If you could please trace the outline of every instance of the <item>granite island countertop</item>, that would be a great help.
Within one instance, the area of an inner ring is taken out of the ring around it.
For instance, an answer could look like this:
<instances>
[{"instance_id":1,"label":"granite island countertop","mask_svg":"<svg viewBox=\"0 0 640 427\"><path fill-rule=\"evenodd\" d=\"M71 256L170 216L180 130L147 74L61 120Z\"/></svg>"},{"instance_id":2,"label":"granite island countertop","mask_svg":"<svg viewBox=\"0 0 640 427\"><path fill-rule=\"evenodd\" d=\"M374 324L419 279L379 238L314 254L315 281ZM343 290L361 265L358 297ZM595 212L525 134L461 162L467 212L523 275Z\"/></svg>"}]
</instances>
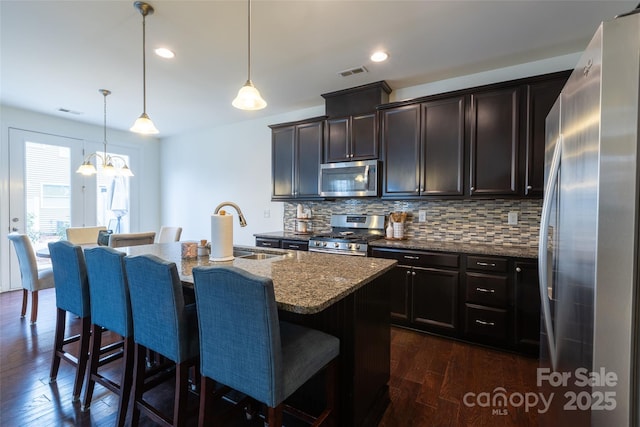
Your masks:
<instances>
[{"instance_id":1,"label":"granite island countertop","mask_svg":"<svg viewBox=\"0 0 640 427\"><path fill-rule=\"evenodd\" d=\"M523 258L538 258L538 248L530 246L502 245L494 243L490 244L463 242L440 241L419 239L393 240L379 239L369 243L370 247L416 250L436 251L447 252L486 255L503 256Z\"/></svg>"},{"instance_id":2,"label":"granite island countertop","mask_svg":"<svg viewBox=\"0 0 640 427\"><path fill-rule=\"evenodd\" d=\"M279 309L302 314L313 314L321 311L392 269L397 264L395 260L329 254L301 251L293 251L242 246L235 246L240 250L278 255L276 257L264 259L249 259L237 257L231 261L210 261L207 256L190 259L181 259L181 242L134 246L116 249L131 255L153 254L163 259L175 262L180 278L184 283L193 285L192 269L197 266L234 266L260 276L268 277L273 280L276 300Z\"/></svg>"}]
</instances>

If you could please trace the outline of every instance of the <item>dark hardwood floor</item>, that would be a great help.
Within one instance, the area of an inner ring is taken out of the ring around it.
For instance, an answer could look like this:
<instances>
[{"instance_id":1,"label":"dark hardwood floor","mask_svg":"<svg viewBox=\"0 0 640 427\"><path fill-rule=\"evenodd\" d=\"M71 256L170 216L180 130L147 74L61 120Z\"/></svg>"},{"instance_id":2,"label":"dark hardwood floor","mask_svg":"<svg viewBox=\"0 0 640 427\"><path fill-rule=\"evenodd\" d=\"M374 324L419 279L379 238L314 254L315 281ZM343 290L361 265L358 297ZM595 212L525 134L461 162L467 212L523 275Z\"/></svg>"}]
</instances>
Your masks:
<instances>
[{"instance_id":1,"label":"dark hardwood floor","mask_svg":"<svg viewBox=\"0 0 640 427\"><path fill-rule=\"evenodd\" d=\"M465 393L492 393L497 387L503 387L508 395L536 391L536 374L537 360L392 327L390 396L391 402L379 427L435 426L536 426L537 422L535 409L527 411L522 407L507 407L504 415L493 414L491 407L469 406L464 403ZM80 404L71 404L71 394L74 372L73 366L62 362L56 383L49 384L49 377L55 322L55 290L40 291L38 324L31 326L27 319L19 319L22 291L0 293L0 426L110 426L114 423L118 401L116 396L97 384L90 412L80 412ZM150 398L170 406L172 403L172 382L168 383ZM241 414L229 423L234 426L263 426L258 420L247 422ZM76 329L80 322L74 318L68 318L68 325ZM151 420L141 417L141 426L152 426ZM195 413L189 420L189 426L198 425ZM191 409L197 409L197 398L190 399ZM118 372L114 369L113 374L116 379Z\"/></svg>"}]
</instances>

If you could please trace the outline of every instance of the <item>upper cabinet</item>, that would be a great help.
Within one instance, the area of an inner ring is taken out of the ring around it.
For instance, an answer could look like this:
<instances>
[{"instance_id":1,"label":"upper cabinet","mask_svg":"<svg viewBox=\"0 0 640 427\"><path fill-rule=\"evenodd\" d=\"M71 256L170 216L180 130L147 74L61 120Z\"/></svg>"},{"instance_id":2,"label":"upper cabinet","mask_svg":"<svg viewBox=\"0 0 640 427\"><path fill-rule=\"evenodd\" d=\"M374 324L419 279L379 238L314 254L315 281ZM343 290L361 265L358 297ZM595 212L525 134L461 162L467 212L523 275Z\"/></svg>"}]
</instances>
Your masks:
<instances>
[{"instance_id":1,"label":"upper cabinet","mask_svg":"<svg viewBox=\"0 0 640 427\"><path fill-rule=\"evenodd\" d=\"M555 73L544 80L532 82L526 85L526 110L527 116L525 158L524 195L530 197L542 197L544 182L545 125L547 115L553 105L569 76L570 72Z\"/></svg>"},{"instance_id":2,"label":"upper cabinet","mask_svg":"<svg viewBox=\"0 0 640 427\"><path fill-rule=\"evenodd\" d=\"M272 130L272 200L312 199L319 198L318 182L319 168L322 158L322 148L324 133L324 116L303 121L270 126Z\"/></svg>"},{"instance_id":3,"label":"upper cabinet","mask_svg":"<svg viewBox=\"0 0 640 427\"><path fill-rule=\"evenodd\" d=\"M465 97L459 97L403 106L381 111L383 151L384 177L383 196L389 197L431 195L446 196L463 195L464 157L464 135Z\"/></svg>"},{"instance_id":4,"label":"upper cabinet","mask_svg":"<svg viewBox=\"0 0 640 427\"><path fill-rule=\"evenodd\" d=\"M378 133L377 131L378 123L375 111L374 113L328 119L326 122L326 127L324 151L324 160L328 163L361 160L377 159L379 155L378 142Z\"/></svg>"},{"instance_id":5,"label":"upper cabinet","mask_svg":"<svg viewBox=\"0 0 640 427\"><path fill-rule=\"evenodd\" d=\"M518 194L518 153L520 137L520 100L518 87L509 87L503 89L499 89L471 94L470 117L470 195L505 195L509 196Z\"/></svg>"},{"instance_id":6,"label":"upper cabinet","mask_svg":"<svg viewBox=\"0 0 640 427\"><path fill-rule=\"evenodd\" d=\"M376 111L377 106L388 102L388 96L392 89L385 82L381 81L366 85L321 95L325 98L327 119L324 146L324 162L328 163L375 159L379 158L378 135L378 117Z\"/></svg>"},{"instance_id":7,"label":"upper cabinet","mask_svg":"<svg viewBox=\"0 0 640 427\"><path fill-rule=\"evenodd\" d=\"M386 198L415 197L542 197L545 137L544 129L546 116L560 92L570 72L560 72L551 74L390 104L379 107L381 126L381 154L384 169L382 196Z\"/></svg>"}]
</instances>

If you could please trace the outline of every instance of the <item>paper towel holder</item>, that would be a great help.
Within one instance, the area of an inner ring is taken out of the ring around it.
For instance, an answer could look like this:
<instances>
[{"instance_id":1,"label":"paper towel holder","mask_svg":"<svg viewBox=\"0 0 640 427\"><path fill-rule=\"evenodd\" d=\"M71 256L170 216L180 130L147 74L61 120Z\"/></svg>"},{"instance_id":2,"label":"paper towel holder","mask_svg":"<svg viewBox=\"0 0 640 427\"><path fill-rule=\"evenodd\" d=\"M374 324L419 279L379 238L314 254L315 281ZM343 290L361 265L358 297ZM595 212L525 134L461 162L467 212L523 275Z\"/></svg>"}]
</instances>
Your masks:
<instances>
[{"instance_id":1,"label":"paper towel holder","mask_svg":"<svg viewBox=\"0 0 640 427\"><path fill-rule=\"evenodd\" d=\"M218 214L221 208L225 206L231 206L237 211L240 224L241 227L246 227L247 223L245 218L241 210L238 205L232 202L230 202L226 201L221 203L215 208L214 213L214 214Z\"/></svg>"}]
</instances>

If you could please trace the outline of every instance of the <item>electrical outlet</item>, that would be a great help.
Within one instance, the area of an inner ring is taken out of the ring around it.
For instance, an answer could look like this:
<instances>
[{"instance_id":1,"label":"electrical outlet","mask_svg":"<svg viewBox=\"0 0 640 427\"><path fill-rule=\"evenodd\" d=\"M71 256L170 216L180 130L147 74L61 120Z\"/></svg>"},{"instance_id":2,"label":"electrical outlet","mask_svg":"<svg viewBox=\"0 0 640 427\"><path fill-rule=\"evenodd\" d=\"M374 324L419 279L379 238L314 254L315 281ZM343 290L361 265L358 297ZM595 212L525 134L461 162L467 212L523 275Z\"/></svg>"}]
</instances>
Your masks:
<instances>
[{"instance_id":1,"label":"electrical outlet","mask_svg":"<svg viewBox=\"0 0 640 427\"><path fill-rule=\"evenodd\" d=\"M516 211L510 211L508 214L508 225L517 225L518 223L518 212Z\"/></svg>"},{"instance_id":2,"label":"electrical outlet","mask_svg":"<svg viewBox=\"0 0 640 427\"><path fill-rule=\"evenodd\" d=\"M426 222L426 210L419 210L419 215L418 222Z\"/></svg>"},{"instance_id":3,"label":"electrical outlet","mask_svg":"<svg viewBox=\"0 0 640 427\"><path fill-rule=\"evenodd\" d=\"M263 214L264 216L264 218L270 218L270 211L269 209L265 209Z\"/></svg>"}]
</instances>

